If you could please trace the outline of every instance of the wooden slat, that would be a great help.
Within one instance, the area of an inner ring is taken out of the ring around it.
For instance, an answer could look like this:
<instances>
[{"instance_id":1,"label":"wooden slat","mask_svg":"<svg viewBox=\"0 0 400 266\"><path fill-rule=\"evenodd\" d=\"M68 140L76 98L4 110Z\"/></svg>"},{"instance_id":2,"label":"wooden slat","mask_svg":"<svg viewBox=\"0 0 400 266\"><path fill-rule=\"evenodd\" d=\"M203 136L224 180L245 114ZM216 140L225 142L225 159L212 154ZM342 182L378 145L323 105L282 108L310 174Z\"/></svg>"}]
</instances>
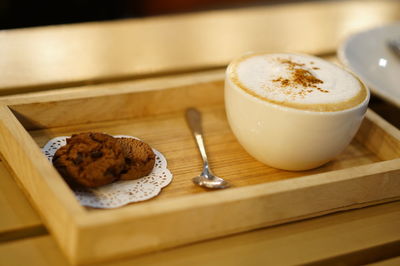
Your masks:
<instances>
[{"instance_id":1,"label":"wooden slat","mask_svg":"<svg viewBox=\"0 0 400 266\"><path fill-rule=\"evenodd\" d=\"M79 88L80 93L74 94L71 90L67 90L60 92L46 92L38 93L29 97L24 97L18 96L12 97L13 99L8 99L8 102L15 102L25 103L34 100L41 99L48 100L52 98L56 95L65 94L62 98L67 99L76 98L89 92L89 97L94 96L98 94L103 92L110 91L111 95L114 89L119 89L124 88L127 92L145 88L150 89L158 88L156 86L163 86L159 84L168 84L171 86L185 86L185 82L190 81L192 82L196 80L203 81L207 80L211 81L219 78L223 75L221 71L213 71L205 74L200 73L193 76L191 75L184 75L185 77L181 79L176 79L175 81L171 81L175 79L166 78L154 80L147 80L135 82L125 82L118 84L113 84L111 85L107 84L96 86L91 86ZM358 155L365 156L366 162L370 162L367 160L373 160L377 158L373 157L369 157L368 152L363 151ZM359 151L356 145L355 149L347 151L352 156ZM345 156L344 157L345 160L352 159ZM349 161L349 165L354 162ZM10 202L9 206L13 206ZM194 144L190 140L190 143ZM344 164L343 167L347 167ZM3 188L6 189L7 187Z\"/></svg>"},{"instance_id":2,"label":"wooden slat","mask_svg":"<svg viewBox=\"0 0 400 266\"><path fill-rule=\"evenodd\" d=\"M44 225L35 210L31 206L23 192L18 186L10 172L6 167L3 161L0 162L0 242L46 233ZM73 97L85 95L89 97L100 92L112 91L116 89L134 90L139 89L156 89L163 86L185 86L189 82L198 81L199 83L223 78L223 73L222 69L217 71L210 71L198 74L182 75L177 79L172 77L156 78L132 82L123 82L93 86L86 86L74 89L65 89L57 91L46 91L22 95L9 96L7 99L3 99L5 103L11 102L18 102L23 103L27 99L34 100L38 98L48 100L52 98L56 95L69 95Z\"/></svg>"},{"instance_id":3,"label":"wooden slat","mask_svg":"<svg viewBox=\"0 0 400 266\"><path fill-rule=\"evenodd\" d=\"M36 212L31 206L23 192L18 186L10 172L2 160L0 162L0 241L6 241L29 236L45 233L45 229L43 224ZM191 74L179 75L181 78L168 77L151 79L132 82L123 82L93 86L86 86L74 89L65 89L57 91L47 91L35 93L27 95L18 95L7 97L7 99L3 99L5 103L12 102L26 102L27 99L31 100L40 99L50 100L55 96L69 95L74 98L85 95L90 97L101 92L113 91L117 89L133 90L142 89L156 89L163 86L184 86L190 82L196 81L200 83L212 80L218 80L223 78L223 70L217 71L210 71L197 74Z\"/></svg>"},{"instance_id":4,"label":"wooden slat","mask_svg":"<svg viewBox=\"0 0 400 266\"><path fill-rule=\"evenodd\" d=\"M395 256L400 239L400 201L347 212L334 214L309 220L254 231L244 234L236 235L199 243L164 251L101 264L105 266L153 265L201 265L293 265L313 263L327 265L331 265L338 262L334 259L341 256L340 264L345 264L359 265L369 263ZM44 236L24 240L0 244L0 264L9 266L18 265L42 266L51 265L69 265L50 236ZM381 251L381 247L386 247L385 255Z\"/></svg>"},{"instance_id":5,"label":"wooden slat","mask_svg":"<svg viewBox=\"0 0 400 266\"><path fill-rule=\"evenodd\" d=\"M204 193L204 189L194 185L188 180L200 173L202 162L182 113L177 113L126 120L95 123L31 131L31 135L40 147L44 146L50 138L61 136L67 136L80 132L85 132L93 130L104 132L114 135L124 134L139 137L163 153L168 160L168 167L175 176L172 184L163 189L163 193L151 201L161 201L167 198L174 198L185 195ZM318 168L306 171L284 171L269 167L251 157L239 144L230 129L223 106L214 106L199 109L202 113L205 139L211 167L216 174L227 179L233 187L240 187L276 181L322 173L364 165L370 164L381 161L374 153L364 147L362 143L355 140L334 160L327 164ZM382 128L379 136L374 137L380 139L389 137ZM400 152L390 150L396 157L389 159L400 157ZM376 127L368 123L370 130ZM399 144L394 137L393 144ZM68 105L72 113L72 105ZM40 117L39 112L36 117Z\"/></svg>"},{"instance_id":6,"label":"wooden slat","mask_svg":"<svg viewBox=\"0 0 400 266\"><path fill-rule=\"evenodd\" d=\"M368 265L370 266L396 266L400 265L400 256L399 256L397 257L396 257L381 261L371 264ZM398 254L400 254L400 250L399 249Z\"/></svg>"},{"instance_id":7,"label":"wooden slat","mask_svg":"<svg viewBox=\"0 0 400 266\"><path fill-rule=\"evenodd\" d=\"M8 94L32 90L57 88L94 82L100 82L136 78L143 76L220 67L226 65L232 58L249 51L295 51L316 54L333 53L342 39L351 33L391 22L400 19L400 2L387 0L370 0L366 1L328 1L300 3L218 11L184 15L79 24L66 26L54 26L26 29L0 31L0 94Z\"/></svg>"},{"instance_id":8,"label":"wooden slat","mask_svg":"<svg viewBox=\"0 0 400 266\"><path fill-rule=\"evenodd\" d=\"M7 170L4 163L2 160L0 163L0 234L0 242L23 237L40 234L45 232L44 228L40 219L35 210L31 206L11 175L8 169Z\"/></svg>"},{"instance_id":9,"label":"wooden slat","mask_svg":"<svg viewBox=\"0 0 400 266\"><path fill-rule=\"evenodd\" d=\"M4 103L15 103L22 104L27 102L39 100L51 101L55 96L60 97L67 95L64 99L86 96L90 98L100 93L112 92L116 90L121 90L130 91L148 89L154 89L171 86L183 87L190 83L197 82L201 83L216 80L221 80L225 74L223 70L207 71L195 74L184 74L182 75L148 79L136 81L130 81L92 86L84 86L79 88L37 92L33 93L1 97ZM31 235L39 232L43 232L44 228L41 221L36 213L27 200L24 194L17 185L9 171L5 167L4 162L0 161L0 218L0 240L10 240L14 238ZM191 138L189 143L193 144ZM31 231L33 227L35 231ZM196 158L198 159L197 153Z\"/></svg>"},{"instance_id":10,"label":"wooden slat","mask_svg":"<svg viewBox=\"0 0 400 266\"><path fill-rule=\"evenodd\" d=\"M359 133L355 138L365 144L365 146L376 154L380 158L384 160L388 160L398 158L400 154L400 144L398 141L400 138L400 134L399 130L380 117L374 112L368 111L369 120L365 120L360 128ZM375 124L375 127L370 127L370 123ZM383 131L387 133L382 135ZM377 138L373 136L381 136Z\"/></svg>"},{"instance_id":11,"label":"wooden slat","mask_svg":"<svg viewBox=\"0 0 400 266\"><path fill-rule=\"evenodd\" d=\"M170 196L138 204L132 204L120 209L69 215L78 222L68 224L72 231L66 231L65 226L56 221L48 226L59 235L59 242L72 261L81 263L99 261L108 257L121 257L127 254L148 252L253 229L316 216L344 209L353 208L359 203L372 204L379 200L391 200L399 195L399 160L399 152L394 144L399 142L397 135L384 139L386 123L376 125L372 122L362 134L386 141L388 147L380 151L391 150L391 156L380 158L393 160L373 163L380 159L363 146L367 137L360 143L353 143L343 155L344 161L334 162L317 169L323 173L290 180L290 174L307 175L319 172L285 172L270 168L253 160L236 141L227 123L223 106L223 81L212 80L200 84L193 80L185 85L154 89L133 87L110 91L93 91L90 96L79 97L74 93L42 98L34 97L16 98L17 102L9 101L15 113L29 123L30 129L40 129L29 132L40 146L55 135L66 135L81 131L98 131L113 134L126 134L140 137L165 154L175 178L173 183L161 194ZM23 128L10 116L10 112L4 107L1 124L1 150L16 170L20 171L18 177L30 191L42 213L48 216L44 194L48 185L38 194L40 186L35 182L48 182L59 189L59 193L48 194L54 200L65 201L71 193L50 165L42 160L36 144L27 136ZM217 165L215 172L231 181L235 189L207 193L196 187L199 193L195 193L193 184L187 181L200 172L200 162L182 113L189 106L197 106L203 113L205 134L211 165ZM203 216L213 218L201 224L205 230L193 230L193 224L202 220ZM381 127L380 136L368 134L376 126ZM65 243L61 238L70 239L71 235L78 241ZM29 187L26 172L34 177ZM24 145L20 148L18 136L23 137ZM150 225L162 222L163 227L156 228ZM66 206L77 208L69 199ZM281 182L267 182L278 178ZM179 223L178 230L171 229ZM108 232L102 236L98 232ZM236 217L238 212L244 216ZM297 208L291 208L295 202ZM136 232L140 227L140 235Z\"/></svg>"}]
</instances>

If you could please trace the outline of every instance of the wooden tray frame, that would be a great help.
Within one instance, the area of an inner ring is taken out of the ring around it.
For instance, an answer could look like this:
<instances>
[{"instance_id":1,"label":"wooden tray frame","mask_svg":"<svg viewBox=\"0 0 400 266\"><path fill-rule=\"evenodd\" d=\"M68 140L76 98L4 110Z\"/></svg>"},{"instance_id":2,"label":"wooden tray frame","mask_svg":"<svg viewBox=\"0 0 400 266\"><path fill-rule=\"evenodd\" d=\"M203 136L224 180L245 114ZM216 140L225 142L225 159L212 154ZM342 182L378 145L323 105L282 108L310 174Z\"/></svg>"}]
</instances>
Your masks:
<instances>
[{"instance_id":1,"label":"wooden tray frame","mask_svg":"<svg viewBox=\"0 0 400 266\"><path fill-rule=\"evenodd\" d=\"M168 80L160 79L156 82L139 82L134 86L121 86L112 90L104 89L53 95L19 97L4 101L0 107L0 150L19 183L38 210L43 220L72 264L92 263L131 254L139 254L258 228L330 213L398 199L400 195L400 132L377 115L369 110L360 130L356 137L366 147L377 155L382 161L365 165L292 179L224 190L208 193L202 193L140 204L136 204L113 210L91 212L79 205L70 189L43 155L28 131L33 129L59 127L76 123L88 123L101 120L111 120L117 114L120 119L182 111L189 106L223 105L223 83L221 74L214 74L200 80L197 76ZM95 112L107 104L107 111L99 117ZM137 103L133 106L126 103L133 100ZM71 112L63 112L67 106ZM158 108L148 108L149 104Z\"/></svg>"}]
</instances>

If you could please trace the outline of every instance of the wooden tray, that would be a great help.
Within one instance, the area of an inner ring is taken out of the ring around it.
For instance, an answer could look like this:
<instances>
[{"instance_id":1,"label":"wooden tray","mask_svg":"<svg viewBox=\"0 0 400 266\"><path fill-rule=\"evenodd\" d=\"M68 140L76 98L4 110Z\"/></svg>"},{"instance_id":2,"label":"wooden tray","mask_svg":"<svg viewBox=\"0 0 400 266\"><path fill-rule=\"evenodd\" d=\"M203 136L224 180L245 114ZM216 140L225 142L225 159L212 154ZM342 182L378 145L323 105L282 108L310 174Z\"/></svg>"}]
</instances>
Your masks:
<instances>
[{"instance_id":1,"label":"wooden tray","mask_svg":"<svg viewBox=\"0 0 400 266\"><path fill-rule=\"evenodd\" d=\"M0 108L0 150L17 179L39 211L44 221L71 262L77 264L94 262L130 254L138 254L276 224L397 199L400 197L400 132L370 110L355 139L347 149L332 162L311 171L291 172L274 169L260 163L248 155L236 141L226 121L223 103L223 76L219 73L200 79L195 75L182 78L160 79L155 82L138 82L133 86L116 86L112 89L85 90L53 95L17 97L13 100L4 101ZM165 155L175 179L157 198L111 210L101 210L82 207L76 200L72 192L53 167L41 153L40 148L51 138L84 131L99 131L111 134L124 134L140 137ZM219 191L210 191L194 186L190 179L201 171L201 160L184 118L184 109L193 105L203 111L205 139L210 159L210 163L216 174L225 178L233 184L232 188Z\"/></svg>"}]
</instances>

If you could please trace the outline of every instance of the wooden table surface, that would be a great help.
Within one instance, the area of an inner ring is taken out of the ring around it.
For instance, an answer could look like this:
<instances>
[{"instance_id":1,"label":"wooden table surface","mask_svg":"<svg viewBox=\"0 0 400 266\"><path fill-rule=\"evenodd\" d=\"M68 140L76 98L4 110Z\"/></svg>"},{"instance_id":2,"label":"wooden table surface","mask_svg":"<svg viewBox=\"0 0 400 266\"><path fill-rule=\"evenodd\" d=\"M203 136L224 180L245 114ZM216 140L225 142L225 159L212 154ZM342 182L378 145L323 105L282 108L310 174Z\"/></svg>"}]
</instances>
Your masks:
<instances>
[{"instance_id":1,"label":"wooden table surface","mask_svg":"<svg viewBox=\"0 0 400 266\"><path fill-rule=\"evenodd\" d=\"M220 74L231 59L245 51L296 51L319 55L335 61L335 51L342 40L351 33L392 22L400 19L400 1L371 1L333 1L300 3L207 12L184 15L94 23L12 30L0 32L0 88L1 100L6 102L11 98L23 98L26 92L31 96L51 95L75 92L79 93L125 86L135 86L139 83L167 82L171 76L192 76L201 80L201 75ZM379 265L400 265L400 202L393 202L253 231L193 244L149 254L108 262L103 265L152 265L161 263L167 265L240 265L339 264L348 265L372 263ZM5 163L0 161L0 265L68 265L67 261L46 229L39 216L13 178ZM370 107L400 128L399 110L377 99L373 99Z\"/></svg>"}]
</instances>

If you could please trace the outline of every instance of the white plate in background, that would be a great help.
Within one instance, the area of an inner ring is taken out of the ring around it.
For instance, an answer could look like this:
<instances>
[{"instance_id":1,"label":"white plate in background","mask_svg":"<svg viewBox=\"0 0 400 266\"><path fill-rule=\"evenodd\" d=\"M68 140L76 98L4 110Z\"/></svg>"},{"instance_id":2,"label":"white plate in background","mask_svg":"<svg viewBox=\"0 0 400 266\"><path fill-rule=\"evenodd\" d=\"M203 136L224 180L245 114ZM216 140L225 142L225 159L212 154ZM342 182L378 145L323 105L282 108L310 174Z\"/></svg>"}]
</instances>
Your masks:
<instances>
[{"instance_id":1,"label":"white plate in background","mask_svg":"<svg viewBox=\"0 0 400 266\"><path fill-rule=\"evenodd\" d=\"M387 45L387 41L391 39L400 39L400 22L393 24L373 29L355 34L347 38L338 49L338 56L343 65L344 65L360 77L364 81L374 94L395 105L400 108L400 57L396 56Z\"/></svg>"}]
</instances>

